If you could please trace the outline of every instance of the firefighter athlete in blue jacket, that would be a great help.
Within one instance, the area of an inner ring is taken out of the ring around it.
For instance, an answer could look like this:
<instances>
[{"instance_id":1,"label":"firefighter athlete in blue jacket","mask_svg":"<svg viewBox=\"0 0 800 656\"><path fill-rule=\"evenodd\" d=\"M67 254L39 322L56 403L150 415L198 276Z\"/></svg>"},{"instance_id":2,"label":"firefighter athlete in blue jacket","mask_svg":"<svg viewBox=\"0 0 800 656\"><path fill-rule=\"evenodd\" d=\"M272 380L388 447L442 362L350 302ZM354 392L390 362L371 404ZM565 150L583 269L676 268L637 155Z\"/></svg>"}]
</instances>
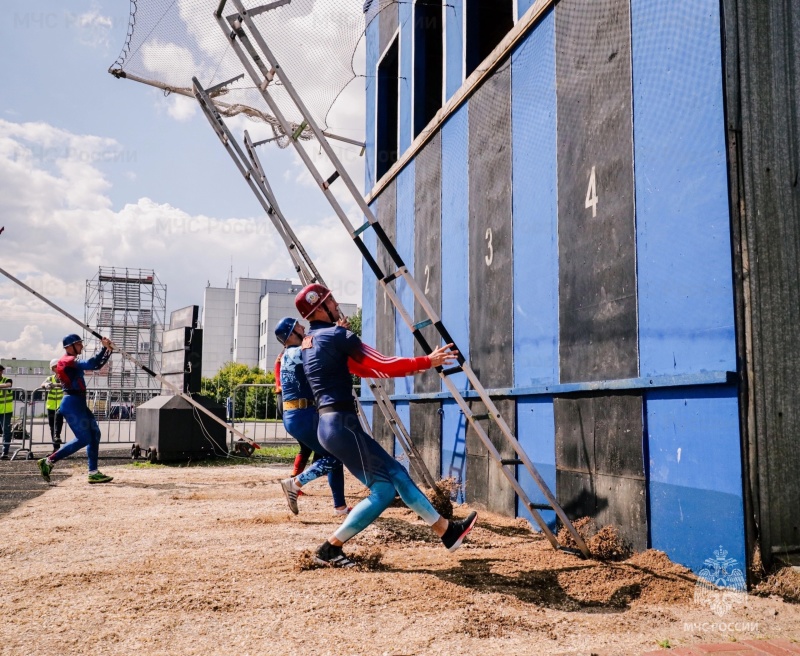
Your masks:
<instances>
[{"instance_id":1,"label":"firefighter athlete in blue jacket","mask_svg":"<svg viewBox=\"0 0 800 656\"><path fill-rule=\"evenodd\" d=\"M77 359L84 349L82 339L76 334L69 334L62 342L66 354L56 364L56 374L61 383L64 394L60 407L60 411L74 435L74 438L48 457L37 462L41 474L46 481L50 481L50 473L55 463L86 446L89 472L88 482L92 484L111 482L112 478L98 471L98 460L101 432L95 417L87 404L84 371L99 369L108 362L114 345L108 338L101 338L102 348L95 356L86 360Z\"/></svg>"},{"instance_id":2,"label":"firefighter athlete in blue jacket","mask_svg":"<svg viewBox=\"0 0 800 656\"><path fill-rule=\"evenodd\" d=\"M342 552L342 545L373 522L392 502L396 494L430 526L450 551L457 549L475 524L477 514L473 512L466 519L449 521L441 517L404 468L361 428L353 401L351 373L370 378L401 376L453 363L458 355L449 346L436 348L430 355L417 358L396 358L384 356L361 342L359 338L339 323L339 309L329 289L319 284L305 286L294 301L300 314L311 322L310 328L301 345L303 368L314 395L319 415L318 438L324 449L344 463L345 467L370 490L370 495L357 504L340 527L318 549L315 557L318 563L350 568L353 564Z\"/></svg>"}]
</instances>

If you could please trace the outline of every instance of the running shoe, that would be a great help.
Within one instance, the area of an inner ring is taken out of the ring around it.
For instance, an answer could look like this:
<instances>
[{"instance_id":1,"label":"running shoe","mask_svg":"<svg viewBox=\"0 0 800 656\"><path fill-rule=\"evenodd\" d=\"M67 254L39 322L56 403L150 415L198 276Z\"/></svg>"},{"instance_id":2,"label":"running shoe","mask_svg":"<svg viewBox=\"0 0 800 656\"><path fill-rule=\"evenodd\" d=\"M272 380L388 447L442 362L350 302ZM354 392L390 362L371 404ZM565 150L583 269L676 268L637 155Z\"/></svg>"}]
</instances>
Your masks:
<instances>
[{"instance_id":1,"label":"running shoe","mask_svg":"<svg viewBox=\"0 0 800 656\"><path fill-rule=\"evenodd\" d=\"M105 475L98 471L98 472L88 475L88 483L93 484L107 483L112 481L113 477Z\"/></svg>"},{"instance_id":2,"label":"running shoe","mask_svg":"<svg viewBox=\"0 0 800 656\"><path fill-rule=\"evenodd\" d=\"M299 513L297 502L298 491L295 489L292 478L280 480L281 487L286 498L290 511L296 515Z\"/></svg>"},{"instance_id":3,"label":"running shoe","mask_svg":"<svg viewBox=\"0 0 800 656\"><path fill-rule=\"evenodd\" d=\"M53 465L48 462L46 458L44 458L37 461L37 465L40 472L43 478L46 482L50 482L50 474L52 470Z\"/></svg>"},{"instance_id":4,"label":"running shoe","mask_svg":"<svg viewBox=\"0 0 800 656\"><path fill-rule=\"evenodd\" d=\"M470 532L473 528L477 519L477 513L474 511L468 515L466 519L460 520L451 520L444 534L441 539L448 551L453 552L460 547L464 539Z\"/></svg>"},{"instance_id":5,"label":"running shoe","mask_svg":"<svg viewBox=\"0 0 800 656\"><path fill-rule=\"evenodd\" d=\"M345 516L349 514L352 509L353 508L349 506L341 509L334 509L334 516Z\"/></svg>"},{"instance_id":6,"label":"running shoe","mask_svg":"<svg viewBox=\"0 0 800 656\"><path fill-rule=\"evenodd\" d=\"M326 565L331 567L350 568L354 567L355 563L349 559L344 555L340 546L336 546L330 545L327 541L317 549L315 556L315 563L322 565Z\"/></svg>"}]
</instances>

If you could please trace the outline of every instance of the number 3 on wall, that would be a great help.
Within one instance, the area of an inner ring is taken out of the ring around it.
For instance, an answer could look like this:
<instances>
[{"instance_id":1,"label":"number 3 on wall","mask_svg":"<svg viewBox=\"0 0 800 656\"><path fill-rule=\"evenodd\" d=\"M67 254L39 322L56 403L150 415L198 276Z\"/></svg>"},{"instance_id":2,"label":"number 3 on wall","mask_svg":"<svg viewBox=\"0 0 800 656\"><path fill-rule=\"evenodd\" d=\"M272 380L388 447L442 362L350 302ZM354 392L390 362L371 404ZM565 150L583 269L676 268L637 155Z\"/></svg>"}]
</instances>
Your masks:
<instances>
[{"instance_id":1,"label":"number 3 on wall","mask_svg":"<svg viewBox=\"0 0 800 656\"><path fill-rule=\"evenodd\" d=\"M585 208L592 208L592 217L596 217L598 200L596 185L595 167L593 166L591 170L585 202Z\"/></svg>"},{"instance_id":2,"label":"number 3 on wall","mask_svg":"<svg viewBox=\"0 0 800 656\"><path fill-rule=\"evenodd\" d=\"M491 228L487 228L485 234L485 238L489 244L487 244L488 250L488 255L485 255L485 262L487 266L491 266L493 259L493 246L492 241L493 237Z\"/></svg>"}]
</instances>

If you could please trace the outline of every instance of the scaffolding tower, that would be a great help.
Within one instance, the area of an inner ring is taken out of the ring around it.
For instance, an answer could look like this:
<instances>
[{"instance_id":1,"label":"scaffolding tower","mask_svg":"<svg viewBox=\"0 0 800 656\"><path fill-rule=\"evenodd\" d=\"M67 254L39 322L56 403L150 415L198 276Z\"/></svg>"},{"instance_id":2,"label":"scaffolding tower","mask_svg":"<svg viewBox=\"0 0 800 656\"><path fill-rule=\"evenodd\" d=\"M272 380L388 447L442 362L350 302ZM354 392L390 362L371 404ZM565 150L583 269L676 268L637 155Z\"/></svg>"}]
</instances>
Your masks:
<instances>
[{"instance_id":1,"label":"scaffolding tower","mask_svg":"<svg viewBox=\"0 0 800 656\"><path fill-rule=\"evenodd\" d=\"M156 372L160 372L160 353L166 313L166 286L160 282L153 270L100 266L96 276L86 282L85 322L99 333L110 338L114 343ZM116 352L102 370L94 373L93 380L87 380L88 385L96 388L107 387L112 389L131 390L158 389L159 383ZM85 334L86 352L89 356L100 349L99 339Z\"/></svg>"}]
</instances>

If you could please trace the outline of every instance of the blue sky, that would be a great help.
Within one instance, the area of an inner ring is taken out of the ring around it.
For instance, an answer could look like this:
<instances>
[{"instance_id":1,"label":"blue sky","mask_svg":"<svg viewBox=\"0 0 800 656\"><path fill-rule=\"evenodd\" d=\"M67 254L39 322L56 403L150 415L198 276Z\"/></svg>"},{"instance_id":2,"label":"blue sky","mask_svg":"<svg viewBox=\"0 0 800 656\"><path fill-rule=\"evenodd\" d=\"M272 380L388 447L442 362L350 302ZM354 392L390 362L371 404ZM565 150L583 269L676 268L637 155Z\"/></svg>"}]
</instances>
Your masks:
<instances>
[{"instance_id":1,"label":"blue sky","mask_svg":"<svg viewBox=\"0 0 800 656\"><path fill-rule=\"evenodd\" d=\"M106 73L124 43L129 13L129 0L73 0L69 2L5 0L0 6L0 223L6 227L0 238L0 265L82 319L85 285L101 265L152 268L167 287L167 310L200 303L205 285L224 286L232 263L235 276L292 277L291 263L258 204L194 103L129 80L119 80ZM339 291L341 301L360 302L360 259L346 233L294 152L269 146L259 150L278 201L325 276ZM2 279L0 283L0 357L54 357L61 336L75 327L30 295ZM332 126L350 137L363 139L363 85L357 79L335 108ZM229 123L237 138L246 127L256 139L268 135L263 127L238 117ZM348 153L347 163L356 182L364 179L357 151ZM354 204L346 203L347 212L356 217Z\"/></svg>"}]
</instances>

